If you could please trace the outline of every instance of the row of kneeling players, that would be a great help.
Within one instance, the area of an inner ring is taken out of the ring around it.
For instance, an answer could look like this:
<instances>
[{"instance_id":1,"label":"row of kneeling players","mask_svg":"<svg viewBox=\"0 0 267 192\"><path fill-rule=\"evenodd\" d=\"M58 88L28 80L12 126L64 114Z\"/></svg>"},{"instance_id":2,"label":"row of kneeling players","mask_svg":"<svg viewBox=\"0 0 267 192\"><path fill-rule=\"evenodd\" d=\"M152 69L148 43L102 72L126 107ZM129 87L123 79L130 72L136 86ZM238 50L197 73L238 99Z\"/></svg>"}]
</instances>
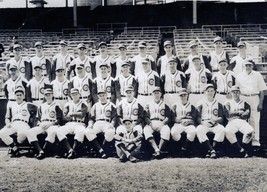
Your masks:
<instances>
[{"instance_id":1,"label":"row of kneeling players","mask_svg":"<svg viewBox=\"0 0 267 192\"><path fill-rule=\"evenodd\" d=\"M247 152L237 140L235 133L240 132L243 134L243 144L249 144L254 136L254 129L247 121L250 115L251 110L249 104L240 99L240 88L234 85L231 89L232 99L227 100L223 105L216 100L214 96L216 90L212 84L208 84L204 90L204 96L195 107L188 100L188 94L185 88L179 92L180 99L169 108L162 99L160 87L156 87L153 91L153 99L143 108L133 96L133 91L131 86L127 87L128 93L125 98L116 107L112 102L108 101L106 91L99 89L98 94L99 101L93 105L89 113L87 104L80 99L80 93L78 88L71 88L71 94L72 100L66 103L63 110L60 106L53 98L53 91L50 87L44 90L45 102L37 108L34 104L24 101L25 94L24 89L20 87L15 90L16 102L8 103L5 121L5 127L0 130L0 137L4 143L10 147L10 152L12 157L18 156L19 150L19 145L27 138L29 142L38 152L35 157L42 160L45 156L45 149L55 142L56 137L62 143L65 148L67 158L73 158L77 155L75 151L79 145L83 143L85 137L90 141L101 158L107 158L106 152L103 150L103 146L98 142L97 137L98 133L104 133L104 142L109 143L115 140L115 145L117 153L121 161L128 160L135 163L137 159L136 155L141 147L143 136L154 149L153 157L159 158L165 145L171 138L178 142L181 138L181 133L185 132L187 136L184 144L182 150L191 150L191 146L196 136L200 143L204 144L207 148L207 152L206 157L216 158L215 146L224 141L225 135L228 140L240 153L244 157L248 156ZM41 149L37 136L43 133L47 134L43 148ZM67 137L68 134L74 134L74 143L71 147ZM154 131L160 133L160 142L157 144L153 135ZM215 134L212 145L207 136L208 131ZM11 135L17 132L17 140L15 143ZM224 117L229 122L224 126Z\"/></svg>"}]
</instances>

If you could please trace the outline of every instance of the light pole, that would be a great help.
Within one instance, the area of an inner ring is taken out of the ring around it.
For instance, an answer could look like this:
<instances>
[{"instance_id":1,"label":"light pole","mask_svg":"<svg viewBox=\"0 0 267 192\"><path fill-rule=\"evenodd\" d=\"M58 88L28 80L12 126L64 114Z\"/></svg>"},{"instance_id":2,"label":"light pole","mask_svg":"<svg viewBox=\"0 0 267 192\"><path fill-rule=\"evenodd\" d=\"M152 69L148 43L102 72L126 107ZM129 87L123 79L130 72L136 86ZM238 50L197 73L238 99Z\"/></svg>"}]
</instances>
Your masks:
<instances>
[{"instance_id":1,"label":"light pole","mask_svg":"<svg viewBox=\"0 0 267 192\"><path fill-rule=\"evenodd\" d=\"M73 26L74 28L77 27L77 0L73 0Z\"/></svg>"}]
</instances>

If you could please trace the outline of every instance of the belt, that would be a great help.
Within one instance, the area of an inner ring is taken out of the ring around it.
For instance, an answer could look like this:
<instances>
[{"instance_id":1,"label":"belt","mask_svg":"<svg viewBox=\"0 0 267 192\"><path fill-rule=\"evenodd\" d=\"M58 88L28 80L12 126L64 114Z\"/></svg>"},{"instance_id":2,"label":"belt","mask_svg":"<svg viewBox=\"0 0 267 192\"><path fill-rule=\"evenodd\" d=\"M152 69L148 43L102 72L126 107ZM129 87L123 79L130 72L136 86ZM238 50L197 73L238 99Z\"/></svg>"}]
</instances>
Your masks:
<instances>
[{"instance_id":1,"label":"belt","mask_svg":"<svg viewBox=\"0 0 267 192\"><path fill-rule=\"evenodd\" d=\"M192 94L203 94L205 92L189 92Z\"/></svg>"},{"instance_id":2,"label":"belt","mask_svg":"<svg viewBox=\"0 0 267 192\"><path fill-rule=\"evenodd\" d=\"M28 123L28 121L21 119L14 119L13 122L16 121L21 121L27 123Z\"/></svg>"},{"instance_id":3,"label":"belt","mask_svg":"<svg viewBox=\"0 0 267 192\"><path fill-rule=\"evenodd\" d=\"M211 119L201 119L201 121L206 121Z\"/></svg>"},{"instance_id":4,"label":"belt","mask_svg":"<svg viewBox=\"0 0 267 192\"><path fill-rule=\"evenodd\" d=\"M69 122L73 122L84 123L84 121L80 120L72 120Z\"/></svg>"},{"instance_id":5,"label":"belt","mask_svg":"<svg viewBox=\"0 0 267 192\"><path fill-rule=\"evenodd\" d=\"M98 119L95 121L103 121L110 122L110 120L108 119Z\"/></svg>"},{"instance_id":6,"label":"belt","mask_svg":"<svg viewBox=\"0 0 267 192\"><path fill-rule=\"evenodd\" d=\"M65 97L56 97L53 99L60 100L67 100L69 98Z\"/></svg>"},{"instance_id":7,"label":"belt","mask_svg":"<svg viewBox=\"0 0 267 192\"><path fill-rule=\"evenodd\" d=\"M127 97L125 95L121 95L121 97Z\"/></svg>"},{"instance_id":8,"label":"belt","mask_svg":"<svg viewBox=\"0 0 267 192\"><path fill-rule=\"evenodd\" d=\"M165 94L178 94L180 92L171 91L169 92L165 92Z\"/></svg>"},{"instance_id":9,"label":"belt","mask_svg":"<svg viewBox=\"0 0 267 192\"><path fill-rule=\"evenodd\" d=\"M55 120L45 119L41 120L44 121L55 122Z\"/></svg>"},{"instance_id":10,"label":"belt","mask_svg":"<svg viewBox=\"0 0 267 192\"><path fill-rule=\"evenodd\" d=\"M257 93L253 94L240 94L247 97L253 96L256 96L260 94L255 94Z\"/></svg>"},{"instance_id":11,"label":"belt","mask_svg":"<svg viewBox=\"0 0 267 192\"><path fill-rule=\"evenodd\" d=\"M151 96L153 94L151 93L147 94L139 93L138 92L139 95L146 96Z\"/></svg>"},{"instance_id":12,"label":"belt","mask_svg":"<svg viewBox=\"0 0 267 192\"><path fill-rule=\"evenodd\" d=\"M217 92L218 94L227 95L227 93L223 92Z\"/></svg>"},{"instance_id":13,"label":"belt","mask_svg":"<svg viewBox=\"0 0 267 192\"><path fill-rule=\"evenodd\" d=\"M84 96L86 97L80 97L80 99L88 99L88 96Z\"/></svg>"},{"instance_id":14,"label":"belt","mask_svg":"<svg viewBox=\"0 0 267 192\"><path fill-rule=\"evenodd\" d=\"M9 101L17 101L14 99L9 99Z\"/></svg>"},{"instance_id":15,"label":"belt","mask_svg":"<svg viewBox=\"0 0 267 192\"><path fill-rule=\"evenodd\" d=\"M43 98L38 98L40 99L34 98L32 98L32 101L36 101L43 100Z\"/></svg>"},{"instance_id":16,"label":"belt","mask_svg":"<svg viewBox=\"0 0 267 192\"><path fill-rule=\"evenodd\" d=\"M157 118L154 118L150 119L151 121L153 120L157 120L164 121L161 119Z\"/></svg>"}]
</instances>

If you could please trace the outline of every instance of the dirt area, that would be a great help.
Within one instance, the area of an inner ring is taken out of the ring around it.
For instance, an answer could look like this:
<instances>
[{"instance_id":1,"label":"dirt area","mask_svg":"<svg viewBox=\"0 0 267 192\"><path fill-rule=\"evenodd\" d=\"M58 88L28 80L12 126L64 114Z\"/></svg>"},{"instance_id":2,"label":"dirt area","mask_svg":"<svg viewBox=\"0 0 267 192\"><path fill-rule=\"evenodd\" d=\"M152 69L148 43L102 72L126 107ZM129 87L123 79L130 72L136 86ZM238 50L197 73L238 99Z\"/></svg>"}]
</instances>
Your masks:
<instances>
[{"instance_id":1,"label":"dirt area","mask_svg":"<svg viewBox=\"0 0 267 192\"><path fill-rule=\"evenodd\" d=\"M240 159L220 158L222 159L203 159L199 158L187 159L182 158L155 160L139 162L134 164L129 162L125 163L120 163L118 159L114 158L105 159L89 158L80 158L72 160L65 159L49 158L40 161L33 158L24 157L12 159L8 157L5 151L0 151L0 191L6 192L21 191L47 191L51 192L72 191L100 191L106 192L117 191L121 192L136 191L144 192L153 191L159 192L168 191L202 191L200 192L209 191L215 192L224 191L232 191L267 192L267 159L260 158Z\"/></svg>"}]
</instances>

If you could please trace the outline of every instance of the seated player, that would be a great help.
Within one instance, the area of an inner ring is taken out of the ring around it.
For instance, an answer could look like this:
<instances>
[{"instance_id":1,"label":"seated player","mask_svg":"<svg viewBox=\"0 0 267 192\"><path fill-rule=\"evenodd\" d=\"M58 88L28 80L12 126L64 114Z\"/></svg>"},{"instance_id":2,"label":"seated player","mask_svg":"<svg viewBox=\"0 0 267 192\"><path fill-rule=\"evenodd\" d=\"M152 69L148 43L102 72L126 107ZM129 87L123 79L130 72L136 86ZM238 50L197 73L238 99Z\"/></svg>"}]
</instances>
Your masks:
<instances>
[{"instance_id":1,"label":"seated player","mask_svg":"<svg viewBox=\"0 0 267 192\"><path fill-rule=\"evenodd\" d=\"M137 161L136 157L137 157L140 151L141 146L142 134L142 127L136 126L134 128L134 126L131 119L124 119L123 121L123 125L117 128L116 133L114 137L116 141L115 144L116 150L118 155L121 162L124 162L128 160L131 162L135 162Z\"/></svg>"},{"instance_id":2,"label":"seated player","mask_svg":"<svg viewBox=\"0 0 267 192\"><path fill-rule=\"evenodd\" d=\"M198 120L199 126L197 126L197 136L200 143L204 143L208 150L206 157L215 158L216 158L217 153L216 155L215 146L224 141L225 135L225 129L222 125L223 121L223 107L214 97L215 93L215 89L213 85L211 84L207 84L206 88L204 90L205 99L199 101L197 105ZM213 145L212 147L207 136L207 132L211 132L215 134L213 141Z\"/></svg>"},{"instance_id":3,"label":"seated player","mask_svg":"<svg viewBox=\"0 0 267 192\"><path fill-rule=\"evenodd\" d=\"M195 125L196 121L196 108L188 101L188 97L189 97L187 92L186 89L182 89L180 93L179 92L180 98L180 102L177 102L172 105L172 118L175 123L171 129L171 135L173 140L177 142L180 141L181 137L181 133L184 132L187 134L187 138L182 147L182 151L187 151L187 155L189 156L190 148L196 136L196 129Z\"/></svg>"},{"instance_id":4,"label":"seated player","mask_svg":"<svg viewBox=\"0 0 267 192\"><path fill-rule=\"evenodd\" d=\"M250 115L251 109L248 103L240 99L240 91L239 87L235 86L234 85L231 89L232 99L226 102L224 106L225 114L228 120L228 123L225 130L226 132L226 137L231 144L236 148L237 148L240 153L242 157L248 157L248 155L246 151L241 146L238 142L235 134L239 131L243 134L243 138L242 143L246 145L252 140L254 131L253 127L247 122L247 118L248 119Z\"/></svg>"}]
</instances>

